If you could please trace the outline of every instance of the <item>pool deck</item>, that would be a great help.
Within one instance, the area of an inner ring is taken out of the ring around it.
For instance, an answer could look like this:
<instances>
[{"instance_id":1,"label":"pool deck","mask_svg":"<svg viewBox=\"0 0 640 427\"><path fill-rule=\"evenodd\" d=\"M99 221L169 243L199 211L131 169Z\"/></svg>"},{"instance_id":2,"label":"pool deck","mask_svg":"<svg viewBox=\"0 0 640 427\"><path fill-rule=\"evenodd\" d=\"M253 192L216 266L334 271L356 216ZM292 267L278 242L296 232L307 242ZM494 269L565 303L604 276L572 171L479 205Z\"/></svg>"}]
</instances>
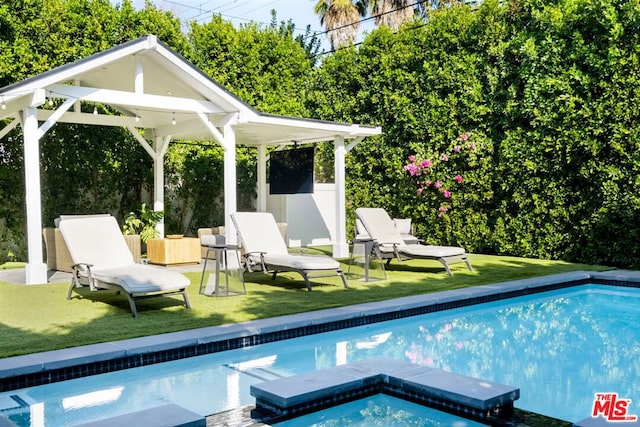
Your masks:
<instances>
[{"instance_id":1,"label":"pool deck","mask_svg":"<svg viewBox=\"0 0 640 427\"><path fill-rule=\"evenodd\" d=\"M387 318L400 317L456 307L590 282L640 287L640 271L622 270L614 270L605 272L593 272L579 271L545 276L401 298L263 319L254 321L188 330L177 332L25 355L0 359L0 392L38 384L32 381L35 376L49 377L44 383L67 379L66 375L84 376L106 371L95 366L108 365L107 371L121 369L130 365L114 366L113 360L150 359L147 364L185 357L185 349L193 350L197 354L258 344L301 335L369 323ZM0 280L9 280L3 271ZM203 268L198 265L189 268ZM163 354L159 359L155 354Z\"/></svg>"}]
</instances>

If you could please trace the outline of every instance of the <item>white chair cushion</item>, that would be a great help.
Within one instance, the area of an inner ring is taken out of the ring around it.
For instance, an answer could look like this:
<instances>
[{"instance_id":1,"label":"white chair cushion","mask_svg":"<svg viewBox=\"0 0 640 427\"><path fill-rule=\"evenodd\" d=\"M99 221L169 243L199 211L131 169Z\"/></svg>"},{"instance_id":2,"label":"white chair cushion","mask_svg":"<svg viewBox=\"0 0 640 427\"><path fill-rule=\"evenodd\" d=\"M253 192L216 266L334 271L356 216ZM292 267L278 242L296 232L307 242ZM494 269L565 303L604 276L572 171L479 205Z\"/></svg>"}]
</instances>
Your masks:
<instances>
[{"instance_id":1,"label":"white chair cushion","mask_svg":"<svg viewBox=\"0 0 640 427\"><path fill-rule=\"evenodd\" d=\"M401 234L405 234L410 235L412 230L411 229L412 220L409 218L394 218L393 221L396 228Z\"/></svg>"},{"instance_id":2,"label":"white chair cushion","mask_svg":"<svg viewBox=\"0 0 640 427\"><path fill-rule=\"evenodd\" d=\"M127 245L123 235L115 218L111 216L93 215L85 216L62 216L59 227L74 263L82 263L91 264L97 269L117 268L134 264L134 259Z\"/></svg>"},{"instance_id":3,"label":"white chair cushion","mask_svg":"<svg viewBox=\"0 0 640 427\"><path fill-rule=\"evenodd\" d=\"M411 244L409 245L398 245L397 248L399 252L416 258L422 257L431 258L438 258L462 255L466 252L464 249L459 247L445 246L438 246L415 244Z\"/></svg>"},{"instance_id":4,"label":"white chair cushion","mask_svg":"<svg viewBox=\"0 0 640 427\"><path fill-rule=\"evenodd\" d=\"M305 255L283 254L264 254L264 260L267 265L287 267L298 270L336 270L340 268L339 262L330 257L319 255Z\"/></svg>"},{"instance_id":5,"label":"white chair cushion","mask_svg":"<svg viewBox=\"0 0 640 427\"><path fill-rule=\"evenodd\" d=\"M231 215L238 232L243 247L246 253L254 253L259 252L273 254L289 254L282 235L272 214L265 212L236 212Z\"/></svg>"},{"instance_id":6,"label":"white chair cushion","mask_svg":"<svg viewBox=\"0 0 640 427\"><path fill-rule=\"evenodd\" d=\"M365 228L367 233L375 240L379 243L394 243L400 245L404 244L404 241L400 233L396 228L392 219L384 209L380 208L358 208L356 211L356 215L361 221Z\"/></svg>"},{"instance_id":7,"label":"white chair cushion","mask_svg":"<svg viewBox=\"0 0 640 427\"><path fill-rule=\"evenodd\" d=\"M91 265L91 270L97 281L120 286L128 293L143 293L179 289L189 286L190 280L181 273L167 269L140 264L136 264L117 223L113 216L83 216L61 219L60 230L65 240L74 263L85 263Z\"/></svg>"},{"instance_id":8,"label":"white chair cushion","mask_svg":"<svg viewBox=\"0 0 640 427\"><path fill-rule=\"evenodd\" d=\"M143 293L161 291L169 291L184 288L190 286L190 280L181 273L167 269L147 265L137 264L133 264L123 267L108 269L92 269L92 273L97 280L105 283L119 285L128 293Z\"/></svg>"}]
</instances>

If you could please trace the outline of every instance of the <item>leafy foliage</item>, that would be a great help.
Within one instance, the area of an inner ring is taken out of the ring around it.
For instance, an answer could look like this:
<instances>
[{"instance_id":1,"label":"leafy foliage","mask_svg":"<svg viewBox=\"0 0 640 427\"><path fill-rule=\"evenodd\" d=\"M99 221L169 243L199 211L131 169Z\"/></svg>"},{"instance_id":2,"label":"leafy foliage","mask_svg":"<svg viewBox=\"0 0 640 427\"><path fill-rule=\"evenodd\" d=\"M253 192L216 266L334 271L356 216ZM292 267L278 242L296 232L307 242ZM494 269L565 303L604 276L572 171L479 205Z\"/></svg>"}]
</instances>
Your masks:
<instances>
[{"instance_id":1,"label":"leafy foliage","mask_svg":"<svg viewBox=\"0 0 640 427\"><path fill-rule=\"evenodd\" d=\"M628 267L640 267L636 251L628 248L629 239L637 233L633 219L638 213L638 129L639 61L637 25L640 21L640 7L637 2L570 0L514 0L506 2L486 1L476 8L461 4L429 12L426 23L403 27L396 35L381 27L373 31L358 50L343 50L324 60L322 68L316 71L308 102L311 111L325 119L347 119L383 126L384 136L355 146L346 160L349 172L347 191L348 208L371 205L384 207L395 216L411 216L420 235L429 241L461 245L472 251L610 264ZM479 137L477 163L459 171L466 184L452 198L449 213L441 218L416 194L415 182L408 179L403 168L409 155L445 152L448 142L467 129Z\"/></svg>"},{"instance_id":2,"label":"leafy foliage","mask_svg":"<svg viewBox=\"0 0 640 427\"><path fill-rule=\"evenodd\" d=\"M162 219L164 215L164 211L156 211L148 207L143 202L138 212L130 212L125 216L122 228L125 235L132 235L139 234L142 242L145 243L149 240L159 236L159 232L155 227Z\"/></svg>"},{"instance_id":3,"label":"leafy foliage","mask_svg":"<svg viewBox=\"0 0 640 427\"><path fill-rule=\"evenodd\" d=\"M304 49L292 36L290 32L275 27L261 28L256 23L249 23L236 30L230 22L224 20L219 16L214 16L210 22L200 25L195 22L191 24L190 38L195 52L194 63L221 85L227 88L250 105L262 112L277 114L283 114L302 117L307 114L303 101L305 96L307 79L311 68L311 62Z\"/></svg>"}]
</instances>

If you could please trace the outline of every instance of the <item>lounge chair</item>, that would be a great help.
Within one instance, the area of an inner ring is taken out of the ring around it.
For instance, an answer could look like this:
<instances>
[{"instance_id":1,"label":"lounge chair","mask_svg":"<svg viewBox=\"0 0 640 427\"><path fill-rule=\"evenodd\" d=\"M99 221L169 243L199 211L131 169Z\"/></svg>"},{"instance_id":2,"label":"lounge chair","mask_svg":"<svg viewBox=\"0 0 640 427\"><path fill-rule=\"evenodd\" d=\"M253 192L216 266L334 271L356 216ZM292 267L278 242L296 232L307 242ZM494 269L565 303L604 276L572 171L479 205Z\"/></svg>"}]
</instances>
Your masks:
<instances>
[{"instance_id":1,"label":"lounge chair","mask_svg":"<svg viewBox=\"0 0 640 427\"><path fill-rule=\"evenodd\" d=\"M450 246L438 246L415 243L407 244L391 218L383 208L357 208L356 215L361 222L368 235L376 242L375 249L379 257L387 260L387 266L394 258L400 261L407 259L431 259L439 261L445 268L448 274L452 275L450 264L458 262L464 262L470 271L474 271L463 248Z\"/></svg>"},{"instance_id":2,"label":"lounge chair","mask_svg":"<svg viewBox=\"0 0 640 427\"><path fill-rule=\"evenodd\" d=\"M277 273L289 271L297 272L303 276L307 290L311 291L310 277L324 277L336 274L341 277L344 287L349 287L339 263L331 257L320 255L300 255L290 254L272 214L261 212L237 212L230 215L237 230L244 252L243 256L246 271L251 271L257 266L265 273L272 272L274 280Z\"/></svg>"},{"instance_id":3,"label":"lounge chair","mask_svg":"<svg viewBox=\"0 0 640 427\"><path fill-rule=\"evenodd\" d=\"M128 299L133 317L137 317L137 310L135 300L145 298L177 294L182 294L186 308L191 308L185 289L190 285L190 280L182 274L171 270L135 263L115 218L111 216L94 216L88 215L84 217L80 216L61 220L60 229L69 250L73 263L73 273L72 282L66 298L70 300L74 289L84 286L89 286L90 290L111 289L125 293Z\"/></svg>"}]
</instances>

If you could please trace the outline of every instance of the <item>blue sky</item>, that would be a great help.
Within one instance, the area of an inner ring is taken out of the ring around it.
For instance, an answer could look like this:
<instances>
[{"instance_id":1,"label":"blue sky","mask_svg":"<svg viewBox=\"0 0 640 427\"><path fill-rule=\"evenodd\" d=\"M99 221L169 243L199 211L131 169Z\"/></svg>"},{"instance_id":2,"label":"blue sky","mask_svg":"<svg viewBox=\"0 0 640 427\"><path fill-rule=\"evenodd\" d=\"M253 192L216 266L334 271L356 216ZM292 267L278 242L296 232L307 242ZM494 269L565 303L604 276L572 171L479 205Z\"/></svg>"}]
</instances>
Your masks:
<instances>
[{"instance_id":1,"label":"blue sky","mask_svg":"<svg viewBox=\"0 0 640 427\"><path fill-rule=\"evenodd\" d=\"M271 22L271 10L276 9L278 21L291 19L296 25L296 35L304 33L307 25L311 25L311 30L319 33L324 31L319 19L313 10L317 0L152 0L153 4L160 9L170 11L184 22L195 20L201 23L208 22L213 14L220 14L235 25L252 21L266 25ZM362 40L362 32L372 29L371 21L365 21L362 25L358 42ZM321 50L330 50L325 34L321 34L322 45ZM133 0L134 7L139 8L144 5L144 0ZM112 3L119 3L119 0L112 0Z\"/></svg>"}]
</instances>

